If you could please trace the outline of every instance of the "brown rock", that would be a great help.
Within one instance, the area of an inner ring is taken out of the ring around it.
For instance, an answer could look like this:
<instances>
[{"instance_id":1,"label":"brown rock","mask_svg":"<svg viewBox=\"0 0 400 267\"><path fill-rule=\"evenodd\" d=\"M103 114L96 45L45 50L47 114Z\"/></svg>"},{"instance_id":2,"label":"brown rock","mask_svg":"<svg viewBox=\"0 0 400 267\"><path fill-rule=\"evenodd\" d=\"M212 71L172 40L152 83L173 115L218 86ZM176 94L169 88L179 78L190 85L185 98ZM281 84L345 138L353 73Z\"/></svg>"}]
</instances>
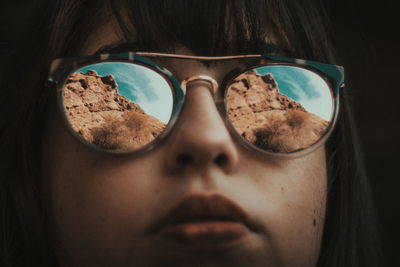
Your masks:
<instances>
[{"instance_id":1,"label":"brown rock","mask_svg":"<svg viewBox=\"0 0 400 267\"><path fill-rule=\"evenodd\" d=\"M227 94L227 102L228 116L235 129L247 140L253 144L265 150L280 152L289 152L305 148L313 144L324 134L329 122L316 115L311 113L304 109L301 104L280 93L275 80L271 74L267 74L262 76L254 71L248 71L235 79L230 85Z\"/></svg>"},{"instance_id":2,"label":"brown rock","mask_svg":"<svg viewBox=\"0 0 400 267\"><path fill-rule=\"evenodd\" d=\"M95 144L103 148L118 151L127 151L142 147L152 141L164 130L166 125L156 118L145 113L139 105L118 93L118 87L113 75L99 76L94 70L89 70L86 74L82 73L72 73L68 79L64 89L64 104L66 111L67 117L74 131L75 131L90 143Z\"/></svg>"}]
</instances>

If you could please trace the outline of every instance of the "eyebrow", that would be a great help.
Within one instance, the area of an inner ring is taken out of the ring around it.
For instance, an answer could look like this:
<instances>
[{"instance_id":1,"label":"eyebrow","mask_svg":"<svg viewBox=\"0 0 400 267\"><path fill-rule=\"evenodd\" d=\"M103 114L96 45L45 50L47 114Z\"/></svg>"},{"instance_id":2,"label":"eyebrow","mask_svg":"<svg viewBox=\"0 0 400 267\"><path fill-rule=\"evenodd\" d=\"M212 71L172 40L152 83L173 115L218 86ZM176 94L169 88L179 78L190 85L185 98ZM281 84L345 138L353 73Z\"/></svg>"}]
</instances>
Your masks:
<instances>
[{"instance_id":1,"label":"eyebrow","mask_svg":"<svg viewBox=\"0 0 400 267\"><path fill-rule=\"evenodd\" d=\"M165 46L164 49L158 49L155 51L147 51L144 45L137 42L123 42L119 43L114 43L103 46L98 49L94 52L94 55L97 55L109 53L137 52L149 52L168 53L172 53L170 46ZM256 53L262 54L275 55L287 56L291 54L291 51L283 48L275 44L266 42L262 47L262 50ZM250 51L246 54L253 54L255 53Z\"/></svg>"}]
</instances>

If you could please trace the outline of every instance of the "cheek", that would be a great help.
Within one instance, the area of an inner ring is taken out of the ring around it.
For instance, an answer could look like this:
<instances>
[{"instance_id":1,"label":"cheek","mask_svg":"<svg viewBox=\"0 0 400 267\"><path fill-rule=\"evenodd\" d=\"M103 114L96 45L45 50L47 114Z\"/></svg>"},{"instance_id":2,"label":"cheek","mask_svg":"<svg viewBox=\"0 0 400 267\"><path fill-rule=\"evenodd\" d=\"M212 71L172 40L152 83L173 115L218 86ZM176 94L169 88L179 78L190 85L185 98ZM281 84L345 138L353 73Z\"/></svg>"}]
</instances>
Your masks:
<instances>
[{"instance_id":1,"label":"cheek","mask_svg":"<svg viewBox=\"0 0 400 267\"><path fill-rule=\"evenodd\" d=\"M280 240L282 248L288 248L293 247L292 261L288 256L288 261L296 262L294 259L303 258L305 266L314 266L318 257L322 235L325 214L326 198L326 182L327 178L326 174L325 161L321 161L319 165L298 165L292 168L288 177L290 177L289 182L281 185L279 190L280 194L276 197L282 199L281 212L284 214L281 219L277 221L277 226L280 230L276 240Z\"/></svg>"},{"instance_id":2,"label":"cheek","mask_svg":"<svg viewBox=\"0 0 400 267\"><path fill-rule=\"evenodd\" d=\"M44 140L43 157L43 191L47 198L49 218L54 244L60 244L56 251L66 254L70 254L82 261L89 259L91 255L113 255L117 258L125 253L123 249L132 248L132 244L122 244L130 241L139 239L139 233L143 232L148 217L153 215L150 207L154 206L155 196L157 192L157 179L147 179L152 176L157 177L157 165L145 158L133 160L111 159L91 152L79 143L56 121L51 121ZM126 229L129 229L129 238ZM60 256L64 258L69 256Z\"/></svg>"},{"instance_id":3,"label":"cheek","mask_svg":"<svg viewBox=\"0 0 400 267\"><path fill-rule=\"evenodd\" d=\"M275 257L279 258L284 266L314 266L318 257L323 228L326 202L326 189L327 179L324 147L302 158L278 163L276 166L269 165L265 168L255 167L251 168L250 176L254 179L256 183L243 183L238 186L242 192L256 192L252 194L245 194L242 201L247 202L247 206L251 207L253 214L257 214L257 220L261 222L260 228L265 234L265 246L270 247ZM248 162L246 166L252 166L255 162Z\"/></svg>"}]
</instances>

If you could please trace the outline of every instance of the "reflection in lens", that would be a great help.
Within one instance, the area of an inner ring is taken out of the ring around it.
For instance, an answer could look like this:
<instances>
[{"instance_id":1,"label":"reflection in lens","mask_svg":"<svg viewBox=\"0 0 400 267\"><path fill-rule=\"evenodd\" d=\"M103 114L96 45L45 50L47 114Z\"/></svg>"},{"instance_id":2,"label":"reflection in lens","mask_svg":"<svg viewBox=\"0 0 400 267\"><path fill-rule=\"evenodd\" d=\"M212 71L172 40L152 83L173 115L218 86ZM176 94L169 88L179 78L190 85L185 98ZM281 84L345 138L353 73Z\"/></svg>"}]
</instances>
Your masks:
<instances>
[{"instance_id":1,"label":"reflection in lens","mask_svg":"<svg viewBox=\"0 0 400 267\"><path fill-rule=\"evenodd\" d=\"M261 149L273 152L287 153L304 149L316 143L326 132L333 114L333 98L328 84L317 74L309 70L293 66L281 65L259 67L241 74L230 83L226 95L226 106L229 120L238 133L248 141Z\"/></svg>"},{"instance_id":2,"label":"reflection in lens","mask_svg":"<svg viewBox=\"0 0 400 267\"><path fill-rule=\"evenodd\" d=\"M171 116L173 107L173 95L169 84L160 74L142 66L130 63L112 62L94 64L84 67L69 75L63 88L63 101L68 123L73 130L87 142L101 149L116 152L128 152L142 148L158 137L164 130Z\"/></svg>"}]
</instances>

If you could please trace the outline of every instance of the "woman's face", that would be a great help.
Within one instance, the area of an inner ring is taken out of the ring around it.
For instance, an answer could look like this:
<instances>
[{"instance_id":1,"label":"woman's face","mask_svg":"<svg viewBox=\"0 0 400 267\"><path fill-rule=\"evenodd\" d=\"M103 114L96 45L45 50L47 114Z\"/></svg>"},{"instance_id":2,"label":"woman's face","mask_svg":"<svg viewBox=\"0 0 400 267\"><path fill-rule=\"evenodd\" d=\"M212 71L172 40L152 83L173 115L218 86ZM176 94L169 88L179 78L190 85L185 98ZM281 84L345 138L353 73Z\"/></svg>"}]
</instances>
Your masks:
<instances>
[{"instance_id":1,"label":"woman's face","mask_svg":"<svg viewBox=\"0 0 400 267\"><path fill-rule=\"evenodd\" d=\"M210 91L204 83L193 83L187 93L186 104L173 130L164 142L156 148L138 156L113 157L98 153L83 145L69 133L58 112L51 113L43 141L43 164L44 176L43 191L48 199L48 220L51 230L51 238L60 266L232 266L314 266L318 256L325 212L326 180L325 150L323 146L304 157L288 160L278 160L268 159L245 149L232 138L217 110ZM206 74L219 81L226 64L207 67L197 62L187 62L171 61L167 67L180 79L193 75ZM91 54L102 46L120 41L111 24L91 37L83 54ZM181 47L176 53L187 54L191 52Z\"/></svg>"}]
</instances>

